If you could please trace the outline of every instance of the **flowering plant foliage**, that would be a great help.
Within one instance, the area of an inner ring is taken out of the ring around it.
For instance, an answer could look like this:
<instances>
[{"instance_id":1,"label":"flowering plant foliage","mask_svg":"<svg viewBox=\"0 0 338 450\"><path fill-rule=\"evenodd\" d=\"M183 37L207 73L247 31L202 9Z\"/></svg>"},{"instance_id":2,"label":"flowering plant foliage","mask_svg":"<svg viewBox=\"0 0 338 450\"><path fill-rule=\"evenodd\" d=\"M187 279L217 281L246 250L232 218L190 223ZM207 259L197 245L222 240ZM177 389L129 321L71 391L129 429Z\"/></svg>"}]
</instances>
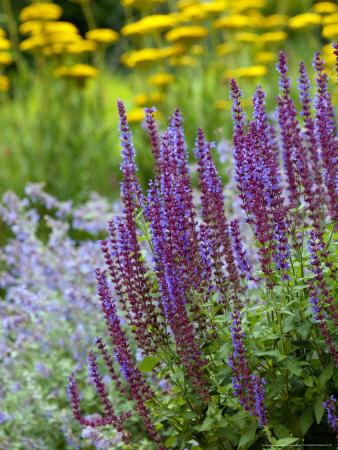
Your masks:
<instances>
[{"instance_id":1,"label":"flowering plant foliage","mask_svg":"<svg viewBox=\"0 0 338 450\"><path fill-rule=\"evenodd\" d=\"M135 448L127 425L134 413L142 417L146 432L156 448L246 449L253 445L269 445L273 448L308 442L315 436L332 442L337 428L334 409L334 369L338 364L338 355L333 339L337 317L333 294L335 275L334 255L332 251L335 222L337 218L336 163L337 147L335 117L321 55L316 54L314 60L317 88L313 112L309 80L304 63L300 65L299 91L304 125L299 121L295 104L290 94L290 83L285 55L282 51L279 55L280 94L277 100L278 129L271 124L265 109L265 93L258 87L253 98L253 118L247 122L241 104L241 92L235 80L231 82L234 127L233 138L234 172L246 224L242 224L236 216L229 220L225 211L223 189L212 155L212 146L200 128L197 133L195 151L201 196L197 208L194 204L188 157L180 111L175 111L165 132L160 138L154 119L154 109L145 109L145 118L155 163L156 176L144 195L137 180L134 149L123 103L118 101L123 161L121 167L123 178L121 185L122 214L109 221L109 236L101 244L107 269L96 269L98 292L112 345L112 350L101 337L96 339L97 354L91 351L88 358L91 379L102 405L102 413L92 418L84 416L75 372L70 377L69 389L74 416L82 424L90 427L113 426L120 432L127 448ZM117 413L98 364L98 353L103 360L119 394L134 402L132 410ZM143 359L138 364L132 350L134 342L138 347ZM249 261L247 248L254 243L256 257ZM246 225L246 237L241 232L242 225ZM328 413L328 425L324 418L325 408Z\"/></svg>"}]
</instances>

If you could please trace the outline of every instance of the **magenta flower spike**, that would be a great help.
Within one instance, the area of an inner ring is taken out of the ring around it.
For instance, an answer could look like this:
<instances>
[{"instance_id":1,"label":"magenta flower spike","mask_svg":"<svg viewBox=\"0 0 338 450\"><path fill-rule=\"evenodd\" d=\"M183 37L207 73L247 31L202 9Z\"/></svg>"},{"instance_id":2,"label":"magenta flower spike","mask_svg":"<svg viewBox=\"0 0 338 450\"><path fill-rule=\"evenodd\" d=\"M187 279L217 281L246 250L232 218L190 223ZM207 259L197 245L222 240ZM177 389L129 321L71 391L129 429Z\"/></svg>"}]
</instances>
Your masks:
<instances>
[{"instance_id":1,"label":"magenta flower spike","mask_svg":"<svg viewBox=\"0 0 338 450\"><path fill-rule=\"evenodd\" d=\"M336 122L335 114L333 109L331 97L327 89L327 76L324 72L324 62L319 53L316 53L313 64L317 73L316 84L317 82L317 93L315 99L315 106L316 112L315 121L315 125L318 142L320 149L322 162L324 170L324 182L329 200L328 201L329 210L332 221L337 221L338 217L337 202L338 189L337 186L337 156L338 148Z\"/></svg>"},{"instance_id":2,"label":"magenta flower spike","mask_svg":"<svg viewBox=\"0 0 338 450\"><path fill-rule=\"evenodd\" d=\"M216 283L218 288L222 294L225 304L229 301L227 293L227 287L229 282L235 291L235 296L239 286L239 277L232 248L230 233L224 206L224 199L221 181L217 173L216 167L211 155L210 144L206 141L202 129L198 129L195 154L198 161L198 168L200 183L202 212L203 218L208 228L212 251L213 265ZM225 262L228 274L226 278L222 268Z\"/></svg>"}]
</instances>

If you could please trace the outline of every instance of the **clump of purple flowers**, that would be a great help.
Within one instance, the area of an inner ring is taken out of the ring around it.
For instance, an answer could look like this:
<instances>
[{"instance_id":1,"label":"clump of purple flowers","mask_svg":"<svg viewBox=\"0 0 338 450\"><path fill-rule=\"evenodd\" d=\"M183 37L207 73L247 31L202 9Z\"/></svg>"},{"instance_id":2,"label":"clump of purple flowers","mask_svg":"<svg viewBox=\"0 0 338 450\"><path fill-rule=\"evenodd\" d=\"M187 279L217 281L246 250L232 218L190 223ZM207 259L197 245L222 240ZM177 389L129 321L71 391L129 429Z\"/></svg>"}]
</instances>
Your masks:
<instances>
[{"instance_id":1,"label":"clump of purple flowers","mask_svg":"<svg viewBox=\"0 0 338 450\"><path fill-rule=\"evenodd\" d=\"M335 138L334 114L320 57L316 54L317 88L314 117L312 117L309 83L304 64L300 65L300 88L305 134L297 117L296 106L291 97L291 87L285 56L281 51L278 66L281 91L277 101L278 130L274 128L266 112L264 91L258 87L253 98L253 119L247 122L241 103L241 92L235 79L231 82L234 128L233 140L235 176L242 206L257 246L259 267L252 267L245 251L237 219L229 221L226 213L222 183L212 154L213 144L208 142L201 128L197 132L195 153L201 194L198 209L194 204L187 149L180 111L176 109L161 137L154 120L154 109L146 109L145 114L152 152L155 159L155 179L150 182L148 191L145 196L137 180L134 146L123 103L118 101L123 162L121 168L123 175L121 186L122 213L109 222L109 237L101 243L107 270L97 269L98 293L113 346L112 352L98 337L97 347L118 390L134 402L136 411L142 417L149 436L160 448L164 448L161 437L154 426L150 405L156 400L156 393L145 376L139 369L129 343L134 341L144 354L158 358L158 365L166 364L170 353L171 363L181 368L190 392L205 406L211 397L211 386L208 373L210 362L204 343L220 339L220 332L207 314L210 297L216 298L218 313L228 315L230 324L228 333L233 347L228 360L232 373L233 390L241 406L264 427L268 426L268 407L266 399L266 379L254 372L245 341L242 318L247 299L246 288L249 280L266 292L266 301L273 296L278 283L290 290L290 280L297 276L290 262L293 255L302 250L304 242L299 238L300 229L309 229L309 268L314 275L309 282L314 319L337 365L337 356L332 343L329 319L338 317L323 271L334 274L330 256L324 244L324 228L336 217L335 188L337 142ZM130 413L116 417L94 357L91 352L89 359L91 377L105 413L92 421L87 421L81 412L75 374L70 377L70 391L75 418L81 423L94 427L113 423L129 443L129 434L123 430ZM140 229L152 256L152 264L145 259L142 247ZM259 275L252 274L260 269Z\"/></svg>"}]
</instances>

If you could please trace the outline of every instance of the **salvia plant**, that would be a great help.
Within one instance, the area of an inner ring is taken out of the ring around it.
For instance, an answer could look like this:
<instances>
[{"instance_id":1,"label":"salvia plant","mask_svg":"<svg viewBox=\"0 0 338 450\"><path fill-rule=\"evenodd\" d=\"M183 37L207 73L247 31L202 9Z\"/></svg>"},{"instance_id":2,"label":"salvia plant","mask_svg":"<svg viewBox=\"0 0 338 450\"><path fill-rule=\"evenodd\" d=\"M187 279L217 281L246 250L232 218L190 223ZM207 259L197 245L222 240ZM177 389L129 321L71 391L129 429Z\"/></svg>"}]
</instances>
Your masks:
<instances>
[{"instance_id":1,"label":"salvia plant","mask_svg":"<svg viewBox=\"0 0 338 450\"><path fill-rule=\"evenodd\" d=\"M70 376L69 393L75 418L86 427L115 427L128 448L138 448L128 425L130 418L136 414L143 419L145 432L155 448L213 449L302 447L304 443L334 442L337 425L334 372L338 362L338 354L333 340L338 317L334 299L335 270L333 248L337 208L337 187L336 182L337 148L335 116L321 54L315 54L316 93L313 101L310 95L310 83L305 64L300 64L298 81L300 114L290 93L291 87L285 54L281 51L277 66L280 82L280 92L277 100L276 127L269 118L265 108L265 93L258 87L253 97L253 115L250 120L245 117L241 104L241 92L236 80L231 80L231 96L233 100L233 146L234 174L242 213L226 214L222 184L213 157L213 146L199 128L197 132L195 149L200 195L196 203L193 191L181 115L177 108L166 129L160 137L154 118L154 108L145 109L145 123L148 128L156 175L145 195L138 184L134 149L123 103L118 101L122 154L121 213L109 222L109 236L100 243L107 267L96 269L97 289L111 342L107 343L99 336L95 341L97 349L88 353L89 374L102 406L95 416L84 413L75 372ZM116 390L132 404L132 408L119 414L114 409L115 400L103 378L108 373Z\"/></svg>"}]
</instances>

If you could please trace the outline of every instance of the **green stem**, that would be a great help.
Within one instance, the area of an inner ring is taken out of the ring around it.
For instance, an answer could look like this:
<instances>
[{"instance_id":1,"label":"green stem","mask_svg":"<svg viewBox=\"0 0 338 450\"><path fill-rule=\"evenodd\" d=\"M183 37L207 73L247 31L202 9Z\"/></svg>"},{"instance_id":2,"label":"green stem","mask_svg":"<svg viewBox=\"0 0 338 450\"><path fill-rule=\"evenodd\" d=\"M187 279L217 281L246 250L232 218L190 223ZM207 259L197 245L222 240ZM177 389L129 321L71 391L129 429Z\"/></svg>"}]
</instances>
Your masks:
<instances>
[{"instance_id":1,"label":"green stem","mask_svg":"<svg viewBox=\"0 0 338 450\"><path fill-rule=\"evenodd\" d=\"M89 29L93 29L97 28L96 22L91 8L88 0L80 0L81 8L83 12L85 18Z\"/></svg>"},{"instance_id":2,"label":"green stem","mask_svg":"<svg viewBox=\"0 0 338 450\"><path fill-rule=\"evenodd\" d=\"M19 49L19 40L16 21L15 19L10 0L1 0L3 10L5 15L9 33L10 38L13 47L14 59L18 67L20 66L21 62L20 54Z\"/></svg>"}]
</instances>

